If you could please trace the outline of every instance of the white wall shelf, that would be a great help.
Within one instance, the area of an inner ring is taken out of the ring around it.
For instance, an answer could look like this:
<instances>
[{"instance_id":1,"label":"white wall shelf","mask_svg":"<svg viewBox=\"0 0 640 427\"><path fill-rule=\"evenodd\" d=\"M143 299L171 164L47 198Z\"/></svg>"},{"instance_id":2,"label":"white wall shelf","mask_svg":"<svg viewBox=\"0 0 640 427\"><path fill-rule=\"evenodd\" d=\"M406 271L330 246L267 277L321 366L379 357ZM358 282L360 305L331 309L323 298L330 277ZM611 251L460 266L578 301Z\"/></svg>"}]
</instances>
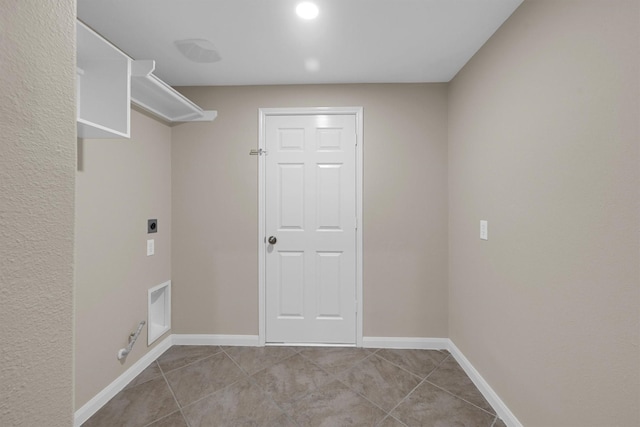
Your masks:
<instances>
[{"instance_id":1,"label":"white wall shelf","mask_svg":"<svg viewBox=\"0 0 640 427\"><path fill-rule=\"evenodd\" d=\"M131 101L142 108L170 122L203 121L211 121L215 119L217 115L217 111L205 111L151 73L155 70L155 61L151 60L136 60L133 64L131 79Z\"/></svg>"},{"instance_id":2,"label":"white wall shelf","mask_svg":"<svg viewBox=\"0 0 640 427\"><path fill-rule=\"evenodd\" d=\"M82 138L128 138L130 133L130 81L131 59L114 46L81 22L76 20L77 38L77 122L78 136Z\"/></svg>"},{"instance_id":3,"label":"white wall shelf","mask_svg":"<svg viewBox=\"0 0 640 427\"><path fill-rule=\"evenodd\" d=\"M212 121L217 117L217 111L205 111L154 75L155 60L141 60L135 61L80 21L76 21L77 35L77 119L78 138L130 138L130 116L131 102L168 122Z\"/></svg>"}]
</instances>

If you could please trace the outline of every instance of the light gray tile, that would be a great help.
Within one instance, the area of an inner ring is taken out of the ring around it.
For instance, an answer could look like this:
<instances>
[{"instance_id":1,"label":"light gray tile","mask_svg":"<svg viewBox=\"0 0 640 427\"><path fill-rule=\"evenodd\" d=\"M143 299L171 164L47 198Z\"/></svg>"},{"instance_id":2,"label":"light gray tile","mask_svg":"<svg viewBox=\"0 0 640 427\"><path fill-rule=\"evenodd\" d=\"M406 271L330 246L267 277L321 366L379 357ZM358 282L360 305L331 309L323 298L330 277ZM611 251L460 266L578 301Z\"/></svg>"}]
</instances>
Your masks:
<instances>
[{"instance_id":1,"label":"light gray tile","mask_svg":"<svg viewBox=\"0 0 640 427\"><path fill-rule=\"evenodd\" d=\"M338 381L334 380L294 403L292 407L287 410L292 419L300 426L308 427L363 426L374 426L387 415L380 409Z\"/></svg>"},{"instance_id":2,"label":"light gray tile","mask_svg":"<svg viewBox=\"0 0 640 427\"><path fill-rule=\"evenodd\" d=\"M231 426L265 426L282 427L294 425L269 397L250 381L243 380L208 396L201 400L183 409L185 416L192 427L203 426L214 426L218 427Z\"/></svg>"},{"instance_id":3,"label":"light gray tile","mask_svg":"<svg viewBox=\"0 0 640 427\"><path fill-rule=\"evenodd\" d=\"M419 376L423 379L433 371L448 355L436 350L423 350L401 349L382 349L375 354Z\"/></svg>"},{"instance_id":4,"label":"light gray tile","mask_svg":"<svg viewBox=\"0 0 640 427\"><path fill-rule=\"evenodd\" d=\"M307 358L332 374L337 374L350 368L358 362L372 354L363 348L347 347L306 347L300 351L300 354Z\"/></svg>"},{"instance_id":5,"label":"light gray tile","mask_svg":"<svg viewBox=\"0 0 640 427\"><path fill-rule=\"evenodd\" d=\"M426 379L428 381L469 402L489 412L495 414L494 410L453 357L449 357Z\"/></svg>"},{"instance_id":6,"label":"light gray tile","mask_svg":"<svg viewBox=\"0 0 640 427\"><path fill-rule=\"evenodd\" d=\"M223 349L242 369L250 375L274 364L297 353L292 347L286 347L268 346L266 347L223 347Z\"/></svg>"},{"instance_id":7,"label":"light gray tile","mask_svg":"<svg viewBox=\"0 0 640 427\"><path fill-rule=\"evenodd\" d=\"M215 355L170 372L165 375L179 403L183 407L205 396L223 388L245 377L241 370L236 365L225 353L222 352Z\"/></svg>"},{"instance_id":8,"label":"light gray tile","mask_svg":"<svg viewBox=\"0 0 640 427\"><path fill-rule=\"evenodd\" d=\"M157 359L157 362L165 373L169 372L218 353L222 350L217 346L202 346L178 345L170 348Z\"/></svg>"},{"instance_id":9,"label":"light gray tile","mask_svg":"<svg viewBox=\"0 0 640 427\"><path fill-rule=\"evenodd\" d=\"M353 390L369 399L374 403L380 406L383 410L388 411L394 407L409 393L420 383L421 379L410 373L375 355L374 355L359 362L352 368L338 375L339 379Z\"/></svg>"},{"instance_id":10,"label":"light gray tile","mask_svg":"<svg viewBox=\"0 0 640 427\"><path fill-rule=\"evenodd\" d=\"M167 415L179 409L164 379L160 377L137 386L125 389L119 393L82 425L86 427L135 427L144 426Z\"/></svg>"},{"instance_id":11,"label":"light gray tile","mask_svg":"<svg viewBox=\"0 0 640 427\"><path fill-rule=\"evenodd\" d=\"M259 372L251 378L279 404L288 404L334 379L329 374L307 359L298 354L289 358Z\"/></svg>"},{"instance_id":12,"label":"light gray tile","mask_svg":"<svg viewBox=\"0 0 640 427\"><path fill-rule=\"evenodd\" d=\"M490 427L494 420L494 416L468 403L425 381L417 388L399 405L389 414L411 427L433 427L446 426L469 427Z\"/></svg>"}]
</instances>

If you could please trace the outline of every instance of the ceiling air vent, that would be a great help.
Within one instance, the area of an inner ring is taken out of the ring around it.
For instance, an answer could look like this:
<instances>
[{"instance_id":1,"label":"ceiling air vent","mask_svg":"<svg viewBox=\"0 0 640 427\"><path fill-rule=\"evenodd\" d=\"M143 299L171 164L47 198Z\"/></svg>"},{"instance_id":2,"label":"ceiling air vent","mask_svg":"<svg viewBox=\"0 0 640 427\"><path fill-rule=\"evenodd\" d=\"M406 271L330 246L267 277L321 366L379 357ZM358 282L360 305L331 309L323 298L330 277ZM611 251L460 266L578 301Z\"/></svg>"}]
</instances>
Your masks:
<instances>
[{"instance_id":1,"label":"ceiling air vent","mask_svg":"<svg viewBox=\"0 0 640 427\"><path fill-rule=\"evenodd\" d=\"M188 59L194 62L201 63L212 63L220 61L221 58L214 45L210 41L203 39L188 39L186 40L179 40L174 42L179 51Z\"/></svg>"}]
</instances>

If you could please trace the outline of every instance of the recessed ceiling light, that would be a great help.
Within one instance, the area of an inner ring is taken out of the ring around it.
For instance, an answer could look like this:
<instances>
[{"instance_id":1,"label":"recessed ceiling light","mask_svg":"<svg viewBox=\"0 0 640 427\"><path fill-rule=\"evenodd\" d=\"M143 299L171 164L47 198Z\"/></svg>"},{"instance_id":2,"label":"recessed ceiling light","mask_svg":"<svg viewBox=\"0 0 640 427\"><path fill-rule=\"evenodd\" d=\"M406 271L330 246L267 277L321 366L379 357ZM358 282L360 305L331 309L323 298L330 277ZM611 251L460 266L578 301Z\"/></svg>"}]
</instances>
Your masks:
<instances>
[{"instance_id":1,"label":"recessed ceiling light","mask_svg":"<svg viewBox=\"0 0 640 427\"><path fill-rule=\"evenodd\" d=\"M302 2L297 5L296 10L297 15L301 18L307 20L315 19L319 13L319 9L314 3L310 2Z\"/></svg>"},{"instance_id":2,"label":"recessed ceiling light","mask_svg":"<svg viewBox=\"0 0 640 427\"><path fill-rule=\"evenodd\" d=\"M319 61L315 58L308 58L305 62L305 67L307 71L312 72L316 72L318 71L320 66Z\"/></svg>"}]
</instances>

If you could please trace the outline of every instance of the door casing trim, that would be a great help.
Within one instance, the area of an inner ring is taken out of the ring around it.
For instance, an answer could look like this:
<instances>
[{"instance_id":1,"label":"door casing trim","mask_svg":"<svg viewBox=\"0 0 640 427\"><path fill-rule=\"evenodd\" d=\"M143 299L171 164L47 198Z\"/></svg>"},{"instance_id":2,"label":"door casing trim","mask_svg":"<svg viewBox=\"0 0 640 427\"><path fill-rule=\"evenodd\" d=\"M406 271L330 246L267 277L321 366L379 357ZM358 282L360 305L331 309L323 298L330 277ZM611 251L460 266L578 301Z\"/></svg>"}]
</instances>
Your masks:
<instances>
[{"instance_id":1,"label":"door casing trim","mask_svg":"<svg viewBox=\"0 0 640 427\"><path fill-rule=\"evenodd\" d=\"M266 147L265 135L266 119L269 116L296 115L355 115L356 123L356 210L357 219L356 242L356 343L357 347L363 347L363 107L323 107L301 108L258 108L259 124L259 133L258 148L264 151ZM265 185L265 155L260 155L258 159L259 195L259 224L258 241L259 281L258 285L259 291L258 313L259 321L259 345L265 345L266 341L266 253L265 196L266 192Z\"/></svg>"}]
</instances>

